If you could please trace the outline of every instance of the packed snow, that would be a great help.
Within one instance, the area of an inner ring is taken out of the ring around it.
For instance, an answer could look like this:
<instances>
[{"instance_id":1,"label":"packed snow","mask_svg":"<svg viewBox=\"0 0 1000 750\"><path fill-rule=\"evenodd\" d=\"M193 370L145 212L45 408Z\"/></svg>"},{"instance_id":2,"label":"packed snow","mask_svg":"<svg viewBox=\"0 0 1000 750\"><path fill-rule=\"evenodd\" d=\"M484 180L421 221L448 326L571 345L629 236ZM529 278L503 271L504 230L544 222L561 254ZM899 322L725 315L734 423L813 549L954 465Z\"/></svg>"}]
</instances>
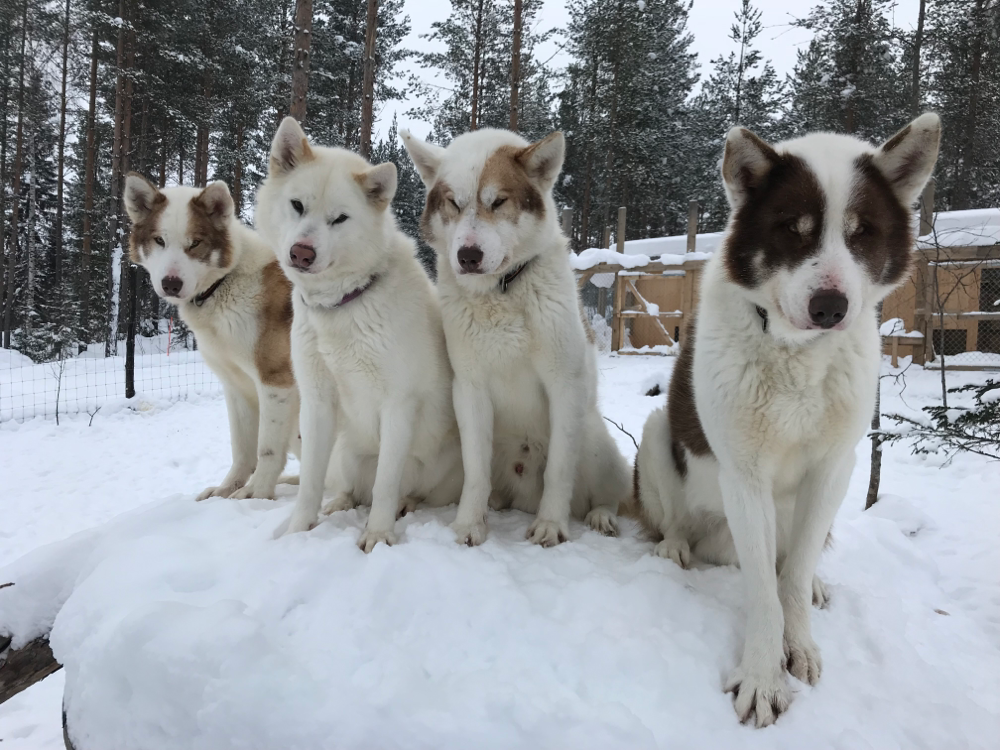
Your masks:
<instances>
[{"instance_id":1,"label":"packed snow","mask_svg":"<svg viewBox=\"0 0 1000 750\"><path fill-rule=\"evenodd\" d=\"M32 750L62 748L60 715L62 692L77 748L442 748L705 748L994 748L1000 733L1000 631L999 464L974 456L913 456L903 444L885 447L881 503L862 513L868 478L870 443L859 443L857 469L819 569L833 596L829 609L813 611L814 636L823 651L824 673L816 688L791 681L796 697L774 727L759 731L739 724L721 685L741 653L745 607L740 572L732 567L685 570L652 555L653 544L627 519L619 539L605 538L574 522L569 543L543 550L523 540L530 518L520 512L490 513L490 538L475 550L458 546L448 526L455 509L421 510L399 521L400 543L365 555L354 546L368 511L335 513L310 533L275 539L290 511L295 489L282 484L278 501L192 500L229 468L228 430L222 398L196 395L186 402L88 416L0 423L0 467L6 497L0 547L0 597L0 626L21 643L47 630L64 670L0 706L2 747ZM601 404L604 414L638 439L646 416L665 399L644 393L665 386L676 358L600 355ZM904 361L883 383L883 410L913 414L939 399L939 375ZM983 381L984 373L950 372L950 385ZM612 426L619 448L631 459L636 449L626 433Z\"/></svg>"},{"instance_id":2,"label":"packed snow","mask_svg":"<svg viewBox=\"0 0 1000 750\"><path fill-rule=\"evenodd\" d=\"M949 247L988 246L1000 244L1000 207L959 211L941 212L934 214L933 232L918 238L918 248Z\"/></svg>"}]
</instances>

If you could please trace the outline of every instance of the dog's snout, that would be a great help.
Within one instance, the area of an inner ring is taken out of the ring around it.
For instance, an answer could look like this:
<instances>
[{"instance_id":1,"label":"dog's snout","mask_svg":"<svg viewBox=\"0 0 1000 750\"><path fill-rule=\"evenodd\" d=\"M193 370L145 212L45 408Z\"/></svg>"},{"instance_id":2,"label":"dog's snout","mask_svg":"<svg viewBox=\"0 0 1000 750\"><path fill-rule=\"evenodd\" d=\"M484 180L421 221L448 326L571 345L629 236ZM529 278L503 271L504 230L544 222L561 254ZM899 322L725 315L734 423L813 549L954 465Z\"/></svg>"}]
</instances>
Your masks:
<instances>
[{"instance_id":1,"label":"dog's snout","mask_svg":"<svg viewBox=\"0 0 1000 750\"><path fill-rule=\"evenodd\" d=\"M176 276L166 276L161 281L161 286L165 295L169 297L179 297L183 287L183 280Z\"/></svg>"},{"instance_id":2,"label":"dog's snout","mask_svg":"<svg viewBox=\"0 0 1000 750\"><path fill-rule=\"evenodd\" d=\"M316 253L313 247L308 244L299 242L293 245L289 254L291 264L296 268L303 270L309 269L314 262L316 257Z\"/></svg>"},{"instance_id":3,"label":"dog's snout","mask_svg":"<svg viewBox=\"0 0 1000 750\"><path fill-rule=\"evenodd\" d=\"M824 329L832 328L841 322L846 316L848 309L848 298L839 291L826 289L816 292L809 301L809 312L812 322Z\"/></svg>"},{"instance_id":4,"label":"dog's snout","mask_svg":"<svg viewBox=\"0 0 1000 750\"><path fill-rule=\"evenodd\" d=\"M482 249L477 245L464 245L458 251L457 256L458 262L463 272L468 273L478 272L481 263L484 255Z\"/></svg>"}]
</instances>

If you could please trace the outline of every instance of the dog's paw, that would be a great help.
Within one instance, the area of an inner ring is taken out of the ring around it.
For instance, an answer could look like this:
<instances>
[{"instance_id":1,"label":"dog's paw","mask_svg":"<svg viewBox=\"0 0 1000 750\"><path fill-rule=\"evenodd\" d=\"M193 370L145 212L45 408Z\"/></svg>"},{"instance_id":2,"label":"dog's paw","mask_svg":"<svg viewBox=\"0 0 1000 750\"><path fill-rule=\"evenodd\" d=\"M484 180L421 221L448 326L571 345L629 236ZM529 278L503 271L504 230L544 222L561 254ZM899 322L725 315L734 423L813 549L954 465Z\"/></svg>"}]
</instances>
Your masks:
<instances>
[{"instance_id":1,"label":"dog's paw","mask_svg":"<svg viewBox=\"0 0 1000 750\"><path fill-rule=\"evenodd\" d=\"M321 511L326 516L339 511L351 510L356 506L354 499L350 494L341 492L335 498L325 505L324 505Z\"/></svg>"},{"instance_id":2,"label":"dog's paw","mask_svg":"<svg viewBox=\"0 0 1000 750\"><path fill-rule=\"evenodd\" d=\"M742 723L747 723L753 715L756 727L761 728L771 725L789 706L791 698L786 679L779 665L777 669L765 674L747 673L740 666L732 672L725 686L725 692L731 692L734 696L733 703L737 716Z\"/></svg>"},{"instance_id":3,"label":"dog's paw","mask_svg":"<svg viewBox=\"0 0 1000 750\"><path fill-rule=\"evenodd\" d=\"M607 506L596 506L586 516L585 521L592 529L606 536L614 537L618 535L618 525L616 515Z\"/></svg>"},{"instance_id":4,"label":"dog's paw","mask_svg":"<svg viewBox=\"0 0 1000 750\"><path fill-rule=\"evenodd\" d=\"M268 487L257 483L252 479L245 486L231 493L228 497L232 499L245 499L250 498L271 499L275 499L275 485Z\"/></svg>"},{"instance_id":5,"label":"dog's paw","mask_svg":"<svg viewBox=\"0 0 1000 750\"><path fill-rule=\"evenodd\" d=\"M300 479L299 475L282 474L277 480L277 484L299 485Z\"/></svg>"},{"instance_id":6,"label":"dog's paw","mask_svg":"<svg viewBox=\"0 0 1000 750\"><path fill-rule=\"evenodd\" d=\"M232 483L209 487L204 490L196 497L196 501L200 502L210 497L231 497L236 492L240 490L243 486L243 482L234 482Z\"/></svg>"},{"instance_id":7,"label":"dog's paw","mask_svg":"<svg viewBox=\"0 0 1000 750\"><path fill-rule=\"evenodd\" d=\"M830 595L827 588L822 580L818 576L814 576L812 584L812 602L814 606L820 609L824 609L829 603L830 599Z\"/></svg>"},{"instance_id":8,"label":"dog's paw","mask_svg":"<svg viewBox=\"0 0 1000 750\"><path fill-rule=\"evenodd\" d=\"M656 555L666 559L670 559L682 568L687 569L690 564L690 547L686 540L678 538L664 538L656 547L654 551Z\"/></svg>"},{"instance_id":9,"label":"dog's paw","mask_svg":"<svg viewBox=\"0 0 1000 750\"><path fill-rule=\"evenodd\" d=\"M371 552L379 542L392 546L397 542L397 538L395 534L392 530L376 530L367 528L360 537L357 544L360 549L367 554Z\"/></svg>"},{"instance_id":10,"label":"dog's paw","mask_svg":"<svg viewBox=\"0 0 1000 750\"><path fill-rule=\"evenodd\" d=\"M416 497L408 496L401 500L400 506L397 513L397 519L401 518L410 513L413 513L419 505L422 499Z\"/></svg>"},{"instance_id":11,"label":"dog's paw","mask_svg":"<svg viewBox=\"0 0 1000 750\"><path fill-rule=\"evenodd\" d=\"M288 535L296 533L308 531L314 528L317 524L318 518L309 514L301 513L294 510L288 526L283 535Z\"/></svg>"},{"instance_id":12,"label":"dog's paw","mask_svg":"<svg viewBox=\"0 0 1000 750\"><path fill-rule=\"evenodd\" d=\"M529 528L526 534L526 538L533 543L545 547L553 547L568 540L568 525L564 522L559 522L536 518Z\"/></svg>"},{"instance_id":13,"label":"dog's paw","mask_svg":"<svg viewBox=\"0 0 1000 750\"><path fill-rule=\"evenodd\" d=\"M819 648L810 636L800 637L791 637L786 633L783 641L783 645L786 667L789 673L801 681L810 685L815 685L819 680L822 670L822 660Z\"/></svg>"},{"instance_id":14,"label":"dog's paw","mask_svg":"<svg viewBox=\"0 0 1000 750\"><path fill-rule=\"evenodd\" d=\"M472 547L480 545L485 541L487 534L487 528L485 520L472 523L465 523L456 520L450 527L456 532L456 540L458 544Z\"/></svg>"}]
</instances>

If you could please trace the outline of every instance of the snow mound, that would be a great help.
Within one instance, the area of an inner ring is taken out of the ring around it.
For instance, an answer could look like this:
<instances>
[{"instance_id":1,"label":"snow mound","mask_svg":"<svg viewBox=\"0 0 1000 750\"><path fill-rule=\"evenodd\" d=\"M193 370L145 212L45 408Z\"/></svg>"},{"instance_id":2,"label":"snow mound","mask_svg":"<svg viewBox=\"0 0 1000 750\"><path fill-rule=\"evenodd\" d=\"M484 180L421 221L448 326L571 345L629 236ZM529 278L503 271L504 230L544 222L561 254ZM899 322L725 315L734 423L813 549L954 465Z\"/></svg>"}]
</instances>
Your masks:
<instances>
[{"instance_id":1,"label":"snow mound","mask_svg":"<svg viewBox=\"0 0 1000 750\"><path fill-rule=\"evenodd\" d=\"M743 586L736 568L682 569L651 554L652 545L626 520L622 539L608 539L573 523L570 543L544 550L523 541L530 517L519 512L490 513L490 538L478 549L459 547L447 526L456 510L420 511L399 521L400 543L365 555L355 547L367 511L338 512L309 533L274 540L290 509L290 499L204 502L178 497L129 514L100 529L42 549L0 571L0 579L17 583L0 591L0 621L22 641L52 620L51 645L65 667L67 719L79 747L139 748L482 748L828 747L989 748L1000 732L996 685L1000 656L975 623L959 612L942 617L952 600L937 587L935 564L885 520L864 515L841 522L820 569L834 597L829 608L811 615L826 669L815 689L793 682L795 701L775 727L760 732L739 724L721 688L741 649L744 625Z\"/></svg>"},{"instance_id":2,"label":"snow mound","mask_svg":"<svg viewBox=\"0 0 1000 750\"><path fill-rule=\"evenodd\" d=\"M911 537L915 536L925 528L933 528L933 525L926 513L922 512L906 499L897 495L886 494L880 496L878 500L866 513L873 516L891 521L896 524L901 532L905 535Z\"/></svg>"},{"instance_id":3,"label":"snow mound","mask_svg":"<svg viewBox=\"0 0 1000 750\"><path fill-rule=\"evenodd\" d=\"M0 349L0 369L10 369L24 367L33 366L34 362L28 357L13 349Z\"/></svg>"}]
</instances>

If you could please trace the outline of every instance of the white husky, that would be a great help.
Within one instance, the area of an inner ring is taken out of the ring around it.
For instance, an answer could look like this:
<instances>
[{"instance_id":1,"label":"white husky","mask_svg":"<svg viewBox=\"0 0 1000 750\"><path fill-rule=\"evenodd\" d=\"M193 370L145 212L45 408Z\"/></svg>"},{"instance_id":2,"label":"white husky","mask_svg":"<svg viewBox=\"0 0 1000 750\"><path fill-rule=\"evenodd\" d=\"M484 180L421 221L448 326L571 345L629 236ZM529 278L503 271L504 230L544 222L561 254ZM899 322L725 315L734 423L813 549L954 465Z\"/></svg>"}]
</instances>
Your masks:
<instances>
[{"instance_id":1,"label":"white husky","mask_svg":"<svg viewBox=\"0 0 1000 750\"><path fill-rule=\"evenodd\" d=\"M160 190L135 172L126 180L125 203L132 222L130 258L147 269L158 295L177 306L181 317L196 335L202 357L223 383L230 427L233 465L221 483L202 492L198 500L213 496L272 498L290 446L296 451L298 400L290 359L291 285L282 273L268 244L235 217L233 202L225 182L215 182L203 189L176 187Z\"/></svg>"},{"instance_id":2,"label":"white husky","mask_svg":"<svg viewBox=\"0 0 1000 750\"><path fill-rule=\"evenodd\" d=\"M461 452L451 397L452 372L448 361L438 304L428 277L414 256L414 243L398 230L390 205L398 183L394 164L372 166L359 156L346 150L311 146L294 118L283 120L273 140L267 179L258 192L257 219L264 235L272 242L283 269L293 282L292 360L302 394L301 429L303 447L300 491L288 532L306 531L318 520L327 469L333 455L327 485L335 495L328 512L370 502L373 508L358 546L368 552L380 541L393 544L396 516L421 501L436 507L458 501L462 480Z\"/></svg>"},{"instance_id":3,"label":"white husky","mask_svg":"<svg viewBox=\"0 0 1000 750\"><path fill-rule=\"evenodd\" d=\"M465 480L455 526L459 542L477 546L486 538L486 509L511 507L538 514L527 535L535 543L549 547L567 539L570 512L604 534L617 533L617 505L629 495L628 469L598 411L596 354L581 318L576 285L552 197L552 187L560 171L564 153L564 138L557 132L532 145L511 132L487 129L461 135L444 150L401 132L406 147L429 191L421 225L426 240L437 252L440 295L449 355L455 371L454 402L461 433Z\"/></svg>"},{"instance_id":4,"label":"white husky","mask_svg":"<svg viewBox=\"0 0 1000 750\"><path fill-rule=\"evenodd\" d=\"M686 567L692 556L713 564L740 564L748 587L748 617L742 662L727 680L739 719L766 726L788 707L790 697L783 670L812 685L820 677L821 659L810 629L810 603L826 604L826 590L813 573L852 475L858 441L863 437L874 406L881 351L875 305L905 278L913 245L911 207L932 172L938 152L940 126L938 116L926 113L878 148L851 137L817 133L771 147L745 129L735 128L727 136L722 173L732 211L723 248L706 265L695 325L690 328L671 383L667 410L654 413L646 424L636 466L636 493L647 523L664 538L655 551Z\"/></svg>"}]
</instances>

